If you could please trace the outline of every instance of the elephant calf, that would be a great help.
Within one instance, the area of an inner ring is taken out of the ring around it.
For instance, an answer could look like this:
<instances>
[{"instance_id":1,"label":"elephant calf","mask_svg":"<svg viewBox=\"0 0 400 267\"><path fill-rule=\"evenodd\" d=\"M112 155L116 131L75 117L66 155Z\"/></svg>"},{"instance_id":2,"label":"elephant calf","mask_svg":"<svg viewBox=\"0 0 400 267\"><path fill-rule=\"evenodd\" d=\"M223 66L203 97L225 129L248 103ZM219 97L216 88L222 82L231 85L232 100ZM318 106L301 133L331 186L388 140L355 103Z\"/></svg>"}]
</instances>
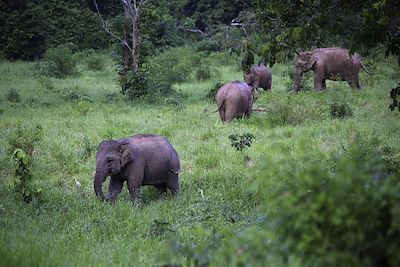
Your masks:
<instances>
[{"instance_id":1,"label":"elephant calf","mask_svg":"<svg viewBox=\"0 0 400 267\"><path fill-rule=\"evenodd\" d=\"M245 82L237 81L233 81L227 83L218 89L216 96L216 100L220 117L223 122L229 122L235 118L240 118L244 116L250 117L254 100L254 94L255 90Z\"/></svg>"},{"instance_id":2,"label":"elephant calf","mask_svg":"<svg viewBox=\"0 0 400 267\"><path fill-rule=\"evenodd\" d=\"M244 71L244 80L247 84L251 86L256 90L260 87L264 89L265 90L271 90L272 80L272 72L270 68L262 64L258 65L253 65L248 71Z\"/></svg>"},{"instance_id":3,"label":"elephant calf","mask_svg":"<svg viewBox=\"0 0 400 267\"><path fill-rule=\"evenodd\" d=\"M103 200L113 202L121 191L126 180L131 198L136 202L140 202L140 187L143 185L153 185L165 195L168 187L174 195L179 192L179 185L178 176L180 169L180 161L176 151L165 137L154 135L137 135L126 138L117 140L107 140L100 143L96 156L96 173L94 179L94 188L96 196ZM105 180L107 176L111 176L108 196L105 197L102 190L102 184Z\"/></svg>"},{"instance_id":4,"label":"elephant calf","mask_svg":"<svg viewBox=\"0 0 400 267\"><path fill-rule=\"evenodd\" d=\"M294 86L293 91L300 91L300 79L303 73L313 69L314 73L314 90L322 90L326 88L326 79L335 80L347 81L352 88L361 89L358 76L360 67L362 68L367 72L363 64L362 64L360 56L356 53L354 55L350 55L347 49L332 47L334 48L321 48L310 51L302 52L299 53L296 59L296 66Z\"/></svg>"}]
</instances>

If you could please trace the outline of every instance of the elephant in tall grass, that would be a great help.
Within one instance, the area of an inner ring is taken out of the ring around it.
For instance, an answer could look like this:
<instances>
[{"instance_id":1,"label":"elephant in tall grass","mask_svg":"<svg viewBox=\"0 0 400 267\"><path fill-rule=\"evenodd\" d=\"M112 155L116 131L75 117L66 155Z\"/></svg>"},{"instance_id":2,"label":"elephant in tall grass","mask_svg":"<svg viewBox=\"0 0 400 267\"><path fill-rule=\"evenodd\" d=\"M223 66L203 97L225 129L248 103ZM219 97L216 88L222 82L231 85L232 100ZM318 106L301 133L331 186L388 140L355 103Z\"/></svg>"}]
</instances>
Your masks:
<instances>
[{"instance_id":1,"label":"elephant in tall grass","mask_svg":"<svg viewBox=\"0 0 400 267\"><path fill-rule=\"evenodd\" d=\"M249 86L247 83L240 81L233 81L225 84L218 89L216 96L216 100L219 113L222 121L225 122L229 122L235 118L240 118L244 116L250 117L252 112L252 107L255 100L255 96L254 95L256 91L253 87Z\"/></svg>"},{"instance_id":2,"label":"elephant in tall grass","mask_svg":"<svg viewBox=\"0 0 400 267\"><path fill-rule=\"evenodd\" d=\"M179 183L178 176L180 169L180 162L179 157L176 151L165 137L156 135L137 135L126 138L117 140L107 140L100 143L96 156L96 173L94 179L94 189L96 196L103 200L113 202L121 191L124 183L126 180L131 198L136 202L140 202L140 187L143 185L152 185L158 189L161 193L166 194L167 188L176 195L179 191ZM108 176L111 176L109 187L108 195L104 196L102 188L102 184Z\"/></svg>"},{"instance_id":3,"label":"elephant in tall grass","mask_svg":"<svg viewBox=\"0 0 400 267\"><path fill-rule=\"evenodd\" d=\"M272 80L272 72L270 68L262 64L258 65L254 64L249 70L243 72L244 80L245 82L252 87L257 90L260 87L264 89L265 90L271 90Z\"/></svg>"},{"instance_id":4,"label":"elephant in tall grass","mask_svg":"<svg viewBox=\"0 0 400 267\"><path fill-rule=\"evenodd\" d=\"M347 49L334 47L330 48L321 48L298 53L295 63L296 67L293 91L300 91L300 80L303 73L312 70L314 71L314 90L321 90L326 89L326 79L337 81L347 81L349 85L353 88L361 89L358 76L360 68L362 68L367 72L361 60L360 55L356 53L351 55Z\"/></svg>"}]
</instances>

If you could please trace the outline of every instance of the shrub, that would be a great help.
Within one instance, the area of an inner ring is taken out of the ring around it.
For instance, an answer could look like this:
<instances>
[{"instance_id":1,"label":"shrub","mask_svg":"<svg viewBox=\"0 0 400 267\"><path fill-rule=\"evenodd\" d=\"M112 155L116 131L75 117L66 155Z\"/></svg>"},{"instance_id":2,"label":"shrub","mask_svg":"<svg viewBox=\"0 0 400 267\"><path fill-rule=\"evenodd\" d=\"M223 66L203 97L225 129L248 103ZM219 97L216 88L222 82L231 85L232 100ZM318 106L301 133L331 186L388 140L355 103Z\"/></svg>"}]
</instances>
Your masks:
<instances>
[{"instance_id":1,"label":"shrub","mask_svg":"<svg viewBox=\"0 0 400 267\"><path fill-rule=\"evenodd\" d=\"M21 195L25 202L30 203L34 199L41 200L41 188L34 187L32 183L33 177L30 169L32 164L34 149L37 143L41 141L43 134L43 130L40 124L34 127L25 125L19 125L9 138L8 142L9 144L8 151L12 153L12 157L14 164L14 177L9 180L9 185L17 194Z\"/></svg>"},{"instance_id":2,"label":"shrub","mask_svg":"<svg viewBox=\"0 0 400 267\"><path fill-rule=\"evenodd\" d=\"M46 52L44 56L45 62L43 73L58 78L62 78L76 73L76 62L71 51L67 45L60 45L54 48L49 48Z\"/></svg>"},{"instance_id":3,"label":"shrub","mask_svg":"<svg viewBox=\"0 0 400 267\"><path fill-rule=\"evenodd\" d=\"M224 84L219 82L215 82L207 94L207 98L214 99L215 99L218 89L224 85Z\"/></svg>"},{"instance_id":4,"label":"shrub","mask_svg":"<svg viewBox=\"0 0 400 267\"><path fill-rule=\"evenodd\" d=\"M173 84L179 84L188 80L189 80L194 70L194 63L197 56L191 49L184 47L179 47L175 48L172 48L156 56L149 58L148 62L149 78L149 87L151 91L157 94L164 95L171 93Z\"/></svg>"},{"instance_id":5,"label":"shrub","mask_svg":"<svg viewBox=\"0 0 400 267\"><path fill-rule=\"evenodd\" d=\"M335 102L331 104L330 105L330 113L332 118L340 118L351 117L353 114L352 110L348 104L347 102L341 102L343 103Z\"/></svg>"},{"instance_id":6,"label":"shrub","mask_svg":"<svg viewBox=\"0 0 400 267\"><path fill-rule=\"evenodd\" d=\"M273 246L277 250L273 253L284 262L289 259L297 262L299 266L398 266L400 262L400 257L397 252L400 246L400 208L399 204L400 174L389 174L388 166L379 151L377 141L358 138L349 148L345 156L333 161L333 166L327 166L327 162L302 160L299 168L299 162L292 162L286 168L281 168L276 172L264 172L262 182L270 192L263 192L269 196L266 200L266 209L270 211L269 225L279 235Z\"/></svg>"},{"instance_id":7,"label":"shrub","mask_svg":"<svg viewBox=\"0 0 400 267\"><path fill-rule=\"evenodd\" d=\"M231 142L231 146L235 148L237 150L242 152L242 151L246 146L251 147L252 143L252 140L256 137L250 133L246 133L244 134L232 134L228 136Z\"/></svg>"},{"instance_id":8,"label":"shrub","mask_svg":"<svg viewBox=\"0 0 400 267\"><path fill-rule=\"evenodd\" d=\"M21 102L21 98L19 94L15 88L10 88L8 91L8 92L6 96L7 100L14 103L18 103Z\"/></svg>"},{"instance_id":9,"label":"shrub","mask_svg":"<svg viewBox=\"0 0 400 267\"><path fill-rule=\"evenodd\" d=\"M130 70L124 71L126 70L122 69L118 72L119 75L118 82L121 87L121 92L126 98L128 100L140 99L146 96L148 92L148 74L147 70L143 69L139 69L138 71Z\"/></svg>"}]
</instances>

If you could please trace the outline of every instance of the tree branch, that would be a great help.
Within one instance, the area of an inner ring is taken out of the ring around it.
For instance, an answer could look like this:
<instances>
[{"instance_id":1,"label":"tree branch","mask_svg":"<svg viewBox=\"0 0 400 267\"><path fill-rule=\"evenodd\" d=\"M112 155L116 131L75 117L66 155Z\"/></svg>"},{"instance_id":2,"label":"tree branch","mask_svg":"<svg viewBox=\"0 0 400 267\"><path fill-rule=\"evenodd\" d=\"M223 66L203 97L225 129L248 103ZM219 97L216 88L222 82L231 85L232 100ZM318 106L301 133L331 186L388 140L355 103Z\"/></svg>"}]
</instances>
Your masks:
<instances>
[{"instance_id":1,"label":"tree branch","mask_svg":"<svg viewBox=\"0 0 400 267\"><path fill-rule=\"evenodd\" d=\"M182 30L191 32L195 33L199 33L200 35L204 37L208 36L208 34L203 32L202 30L198 29L188 29L181 26L177 27Z\"/></svg>"},{"instance_id":2,"label":"tree branch","mask_svg":"<svg viewBox=\"0 0 400 267\"><path fill-rule=\"evenodd\" d=\"M109 28L108 27L107 22L104 20L103 19L99 10L98 5L96 0L94 0L94 2L96 9L98 15L100 19L102 24L102 28L110 35L122 43L128 50L132 52L132 49L126 41L122 39L118 36L111 32ZM124 2L125 2L125 0L121 0Z\"/></svg>"}]
</instances>

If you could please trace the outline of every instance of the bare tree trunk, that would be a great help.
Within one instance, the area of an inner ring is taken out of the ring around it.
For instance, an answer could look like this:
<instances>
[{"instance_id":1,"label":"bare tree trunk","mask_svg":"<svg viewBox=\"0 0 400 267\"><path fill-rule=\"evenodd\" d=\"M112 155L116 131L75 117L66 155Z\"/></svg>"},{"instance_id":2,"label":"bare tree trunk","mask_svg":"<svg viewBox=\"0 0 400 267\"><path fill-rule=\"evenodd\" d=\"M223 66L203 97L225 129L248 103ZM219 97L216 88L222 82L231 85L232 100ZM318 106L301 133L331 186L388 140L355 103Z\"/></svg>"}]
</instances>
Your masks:
<instances>
[{"instance_id":1,"label":"bare tree trunk","mask_svg":"<svg viewBox=\"0 0 400 267\"><path fill-rule=\"evenodd\" d=\"M138 34L139 30L138 30L140 14L140 4L135 11L137 13L136 14L132 19L132 65L133 70L135 70L135 71L139 69L139 53L138 38Z\"/></svg>"}]
</instances>

